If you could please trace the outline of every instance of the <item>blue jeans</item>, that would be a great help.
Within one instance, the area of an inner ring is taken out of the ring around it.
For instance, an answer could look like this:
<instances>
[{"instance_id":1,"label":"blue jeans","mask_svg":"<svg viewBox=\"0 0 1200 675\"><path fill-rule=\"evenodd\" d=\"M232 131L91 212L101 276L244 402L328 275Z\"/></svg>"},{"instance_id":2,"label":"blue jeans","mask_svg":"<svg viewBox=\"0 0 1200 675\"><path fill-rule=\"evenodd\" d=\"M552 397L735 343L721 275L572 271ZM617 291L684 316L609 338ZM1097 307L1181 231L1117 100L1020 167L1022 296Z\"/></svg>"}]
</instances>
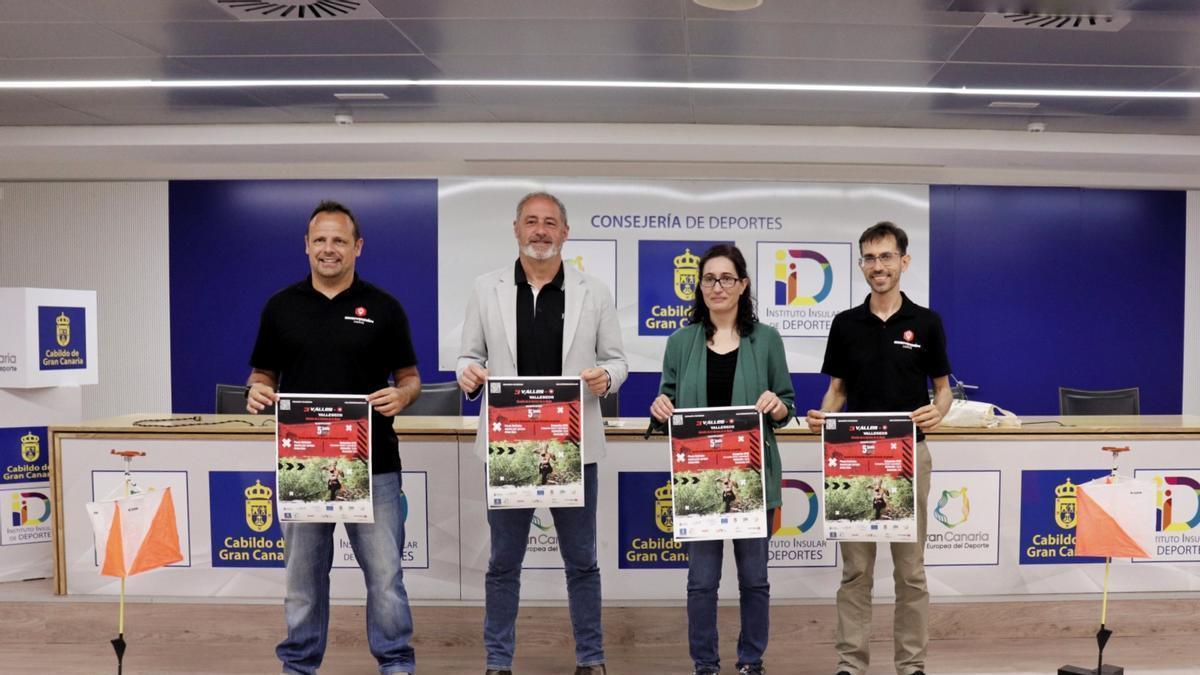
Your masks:
<instances>
[{"instance_id":1,"label":"blue jeans","mask_svg":"<svg viewBox=\"0 0 1200 675\"><path fill-rule=\"evenodd\" d=\"M378 662L381 673L414 672L415 657L411 643L413 624L401 566L404 544L404 524L401 510L402 480L399 472L374 475L373 482L374 523L346 523L346 530L356 558L363 571L367 591L366 624L369 647ZM286 674L313 675L322 662L326 646L329 616L329 578L333 557L333 523L284 523L282 527L285 539L286 578L285 619L288 635L275 649Z\"/></svg>"},{"instance_id":2,"label":"blue jeans","mask_svg":"<svg viewBox=\"0 0 1200 675\"><path fill-rule=\"evenodd\" d=\"M688 635L690 655L697 671L720 672L717 623L718 590L720 583L725 540L688 542L687 549L689 560L687 590ZM769 623L768 537L732 540L738 578L741 626L737 646L737 666L760 666L768 643ZM768 532L773 509L767 512Z\"/></svg>"},{"instance_id":3,"label":"blue jeans","mask_svg":"<svg viewBox=\"0 0 1200 675\"><path fill-rule=\"evenodd\" d=\"M570 615L574 634L577 665L584 666L604 664L603 637L601 621L601 585L596 549L596 516L597 486L596 463L584 465L585 507L551 509L565 570ZM516 638L515 625L519 606L521 570L534 509L504 509L487 511L491 537L491 551L486 580L484 639L487 669L508 670L512 667Z\"/></svg>"}]
</instances>

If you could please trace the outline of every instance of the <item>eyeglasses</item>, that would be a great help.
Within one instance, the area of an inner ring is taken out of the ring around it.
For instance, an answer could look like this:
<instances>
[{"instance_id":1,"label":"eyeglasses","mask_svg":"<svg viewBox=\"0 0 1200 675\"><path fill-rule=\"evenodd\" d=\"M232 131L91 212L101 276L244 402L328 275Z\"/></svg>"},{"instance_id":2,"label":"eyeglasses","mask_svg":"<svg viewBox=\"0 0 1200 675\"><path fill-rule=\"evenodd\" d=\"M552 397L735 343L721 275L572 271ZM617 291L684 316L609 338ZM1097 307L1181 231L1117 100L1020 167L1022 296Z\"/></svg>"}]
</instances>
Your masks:
<instances>
[{"instance_id":1,"label":"eyeglasses","mask_svg":"<svg viewBox=\"0 0 1200 675\"><path fill-rule=\"evenodd\" d=\"M730 275L724 275L719 278L711 275L705 275L700 282L701 287L705 289L711 289L719 282L722 288L727 289L731 289L740 280L738 277Z\"/></svg>"},{"instance_id":2,"label":"eyeglasses","mask_svg":"<svg viewBox=\"0 0 1200 675\"><path fill-rule=\"evenodd\" d=\"M903 256L897 252L886 252L879 255L866 255L859 258L859 263L861 267L868 268L873 267L877 261L887 267L897 263Z\"/></svg>"}]
</instances>

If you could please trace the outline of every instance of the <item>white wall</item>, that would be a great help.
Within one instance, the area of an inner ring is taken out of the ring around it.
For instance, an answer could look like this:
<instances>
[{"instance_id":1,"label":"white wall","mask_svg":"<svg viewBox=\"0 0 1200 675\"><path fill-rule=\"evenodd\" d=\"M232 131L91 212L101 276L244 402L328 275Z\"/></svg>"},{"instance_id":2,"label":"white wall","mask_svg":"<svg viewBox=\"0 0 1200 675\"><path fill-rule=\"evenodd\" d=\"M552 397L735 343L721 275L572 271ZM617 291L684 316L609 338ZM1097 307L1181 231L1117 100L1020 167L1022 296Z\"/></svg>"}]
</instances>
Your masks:
<instances>
[{"instance_id":1,"label":"white wall","mask_svg":"<svg viewBox=\"0 0 1200 675\"><path fill-rule=\"evenodd\" d=\"M83 414L86 419L138 412L170 410L170 382L167 184L163 182L80 182L76 183L9 183L0 185L0 286L23 286L96 290L99 320L99 385L83 387Z\"/></svg>"},{"instance_id":2,"label":"white wall","mask_svg":"<svg viewBox=\"0 0 1200 675\"><path fill-rule=\"evenodd\" d=\"M167 180L190 178L356 178L516 175L776 180L1200 189L1200 137L1182 136L1002 132L949 130L668 125L468 124L308 125L0 128L0 181L108 181L0 183L0 285L97 289L100 306L101 384L84 392L84 415L89 417L170 409ZM1185 323L1184 412L1200 415L1200 191L1188 195L1188 251Z\"/></svg>"}]
</instances>

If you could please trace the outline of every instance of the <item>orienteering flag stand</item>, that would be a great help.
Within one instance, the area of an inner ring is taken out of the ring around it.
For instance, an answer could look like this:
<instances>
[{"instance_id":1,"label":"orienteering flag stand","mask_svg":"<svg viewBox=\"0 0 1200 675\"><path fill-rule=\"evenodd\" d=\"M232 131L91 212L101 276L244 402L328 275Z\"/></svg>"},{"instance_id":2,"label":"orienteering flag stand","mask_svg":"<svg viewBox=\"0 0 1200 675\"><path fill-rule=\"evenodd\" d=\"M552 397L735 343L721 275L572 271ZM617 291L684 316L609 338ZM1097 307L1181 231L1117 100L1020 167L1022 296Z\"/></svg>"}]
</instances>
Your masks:
<instances>
[{"instance_id":1,"label":"orienteering flag stand","mask_svg":"<svg viewBox=\"0 0 1200 675\"><path fill-rule=\"evenodd\" d=\"M118 636L111 640L117 659L117 674L121 675L126 644L124 636L126 577L173 563L182 560L172 495L169 487L144 493L132 493L131 463L134 457L145 457L145 452L128 450L121 451L113 449L110 453L124 459L123 497L87 503L94 530L101 575L120 577Z\"/></svg>"},{"instance_id":2,"label":"orienteering flag stand","mask_svg":"<svg viewBox=\"0 0 1200 675\"><path fill-rule=\"evenodd\" d=\"M1087 500L1087 506L1079 511L1077 530L1076 555L1105 555L1105 566L1100 627L1096 635L1098 647L1098 664L1096 669L1068 665L1058 668L1058 675L1124 675L1124 667L1104 664L1103 651L1113 632L1106 627L1110 569L1113 556L1126 557L1149 557L1149 552L1136 544L1110 514L1106 514L1090 497L1080 492L1079 497ZM1094 483L1113 485L1120 482L1117 472L1118 460L1121 453L1128 452L1131 448L1106 446L1101 449L1112 454L1113 464L1110 477L1099 479ZM1099 527L1119 535L1115 537L1094 536L1079 537L1079 526L1090 515ZM1086 488L1081 485L1082 490L1086 493Z\"/></svg>"}]
</instances>

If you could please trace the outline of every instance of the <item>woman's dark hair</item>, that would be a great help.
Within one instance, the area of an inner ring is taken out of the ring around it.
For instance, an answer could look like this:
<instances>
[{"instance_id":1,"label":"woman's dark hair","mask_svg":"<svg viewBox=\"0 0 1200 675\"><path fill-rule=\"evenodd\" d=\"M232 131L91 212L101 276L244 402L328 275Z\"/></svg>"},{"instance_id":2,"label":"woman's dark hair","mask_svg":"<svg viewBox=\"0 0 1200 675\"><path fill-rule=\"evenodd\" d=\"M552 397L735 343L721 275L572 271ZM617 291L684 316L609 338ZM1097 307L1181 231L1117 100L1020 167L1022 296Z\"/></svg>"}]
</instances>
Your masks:
<instances>
[{"instance_id":1,"label":"woman's dark hair","mask_svg":"<svg viewBox=\"0 0 1200 675\"><path fill-rule=\"evenodd\" d=\"M715 332L715 327L710 317L708 308L703 299L700 283L706 263L714 258L723 257L728 259L733 263L738 279L746 279L746 287L738 302L736 326L740 336L748 336L753 332L757 319L745 258L737 247L729 244L718 244L713 246L704 253L698 265L698 275L694 303L689 315L689 323L703 323L706 339L711 340Z\"/></svg>"}]
</instances>

